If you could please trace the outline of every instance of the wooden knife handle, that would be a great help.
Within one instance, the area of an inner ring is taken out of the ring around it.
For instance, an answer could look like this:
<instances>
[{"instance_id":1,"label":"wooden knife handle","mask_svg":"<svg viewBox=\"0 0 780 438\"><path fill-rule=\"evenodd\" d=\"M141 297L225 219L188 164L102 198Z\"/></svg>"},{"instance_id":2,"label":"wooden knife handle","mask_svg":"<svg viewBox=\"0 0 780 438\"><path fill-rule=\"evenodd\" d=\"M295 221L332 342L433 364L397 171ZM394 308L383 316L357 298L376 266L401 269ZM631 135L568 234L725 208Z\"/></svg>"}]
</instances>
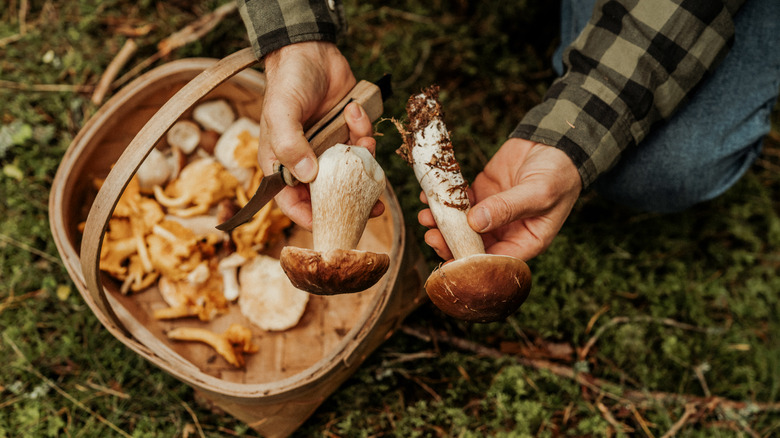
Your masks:
<instances>
[{"instance_id":1,"label":"wooden knife handle","mask_svg":"<svg viewBox=\"0 0 780 438\"><path fill-rule=\"evenodd\" d=\"M348 103L355 101L362 105L372 122L378 119L383 112L383 105L381 93L378 86L366 80L362 80L329 112L305 132L305 136L310 142L312 148L318 157L327 149L338 143L346 143L349 139L349 131L344 118L343 112Z\"/></svg>"}]
</instances>

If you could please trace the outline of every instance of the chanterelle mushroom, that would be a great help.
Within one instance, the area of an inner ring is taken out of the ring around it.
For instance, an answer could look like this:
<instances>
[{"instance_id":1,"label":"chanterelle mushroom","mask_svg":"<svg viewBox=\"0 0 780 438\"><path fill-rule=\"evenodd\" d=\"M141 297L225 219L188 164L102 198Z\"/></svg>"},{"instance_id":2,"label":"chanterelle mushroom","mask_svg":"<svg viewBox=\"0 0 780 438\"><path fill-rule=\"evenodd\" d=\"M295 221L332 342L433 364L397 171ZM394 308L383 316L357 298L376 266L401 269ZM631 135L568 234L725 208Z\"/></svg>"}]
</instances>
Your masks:
<instances>
[{"instance_id":1,"label":"chanterelle mushroom","mask_svg":"<svg viewBox=\"0 0 780 438\"><path fill-rule=\"evenodd\" d=\"M432 87L419 94L411 97L407 103L408 125L404 130L404 144L399 150L399 154L412 166L426 196L435 221L455 259L442 265L431 274L425 284L426 291L434 304L449 315L466 321L481 322L501 320L514 312L527 298L531 283L531 272L524 261L507 256L485 254L484 244L479 234L472 230L467 221L467 213L470 207L466 191L467 185L456 162L450 137L442 118L441 106L438 100L438 87Z\"/></svg>"},{"instance_id":2,"label":"chanterelle mushroom","mask_svg":"<svg viewBox=\"0 0 780 438\"><path fill-rule=\"evenodd\" d=\"M242 353L254 353L258 351L259 347L252 343L252 333L250 329L239 324L232 324L224 333L218 334L210 330L196 327L181 327L170 330L166 333L169 339L180 341L195 341L204 343L210 346L226 360L227 362L236 367L244 367L245 361Z\"/></svg>"},{"instance_id":3,"label":"chanterelle mushroom","mask_svg":"<svg viewBox=\"0 0 780 438\"><path fill-rule=\"evenodd\" d=\"M283 249L280 258L282 267L294 285L298 288L315 294L328 295L362 291L374 285L384 274L389 266L389 255L355 249L365 228L371 210L385 188L384 173L369 151L361 147L339 144L325 151L319 158L319 171L317 177L310 184L313 224L313 250L287 246Z\"/></svg>"},{"instance_id":4,"label":"chanterelle mushroom","mask_svg":"<svg viewBox=\"0 0 780 438\"><path fill-rule=\"evenodd\" d=\"M164 190L159 186L154 187L155 199L162 205L168 208L168 213L183 217L188 217L202 215L208 212L211 207L223 199L234 195L238 182L222 165L209 157L196 160L187 165L181 172L178 179L171 182Z\"/></svg>"}]
</instances>

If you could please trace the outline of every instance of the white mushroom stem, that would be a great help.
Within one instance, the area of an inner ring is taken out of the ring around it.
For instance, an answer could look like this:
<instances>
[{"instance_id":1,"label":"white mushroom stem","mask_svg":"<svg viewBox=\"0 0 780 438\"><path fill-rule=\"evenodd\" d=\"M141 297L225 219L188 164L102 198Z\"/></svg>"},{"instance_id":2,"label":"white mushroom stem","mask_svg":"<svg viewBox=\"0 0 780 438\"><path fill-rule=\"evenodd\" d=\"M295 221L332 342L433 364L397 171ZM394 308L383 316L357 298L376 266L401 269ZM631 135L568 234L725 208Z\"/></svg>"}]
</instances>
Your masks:
<instances>
[{"instance_id":1,"label":"white mushroom stem","mask_svg":"<svg viewBox=\"0 0 780 438\"><path fill-rule=\"evenodd\" d=\"M238 278L238 269L247 262L247 259L239 254L234 252L221 260L218 265L218 270L222 276L223 282L223 293L225 298L229 301L234 301L240 296L240 288Z\"/></svg>"},{"instance_id":2,"label":"white mushroom stem","mask_svg":"<svg viewBox=\"0 0 780 438\"><path fill-rule=\"evenodd\" d=\"M422 93L412 98L419 106L435 116L415 119L410 122L414 125L420 123L420 126L410 126L411 130L407 134L407 145L401 154L413 167L416 176L426 197L435 221L455 259L459 259L476 254L485 254L485 249L481 237L467 223L467 214L470 206L467 194L467 184L455 159L449 134L439 114L439 104L430 96Z\"/></svg>"},{"instance_id":3,"label":"white mushroom stem","mask_svg":"<svg viewBox=\"0 0 780 438\"><path fill-rule=\"evenodd\" d=\"M310 183L313 223L313 250L324 252L334 249L353 249L357 246L373 207L384 189L384 172L368 150L362 147L339 144L327 150L319 157L319 171L315 180Z\"/></svg>"}]
</instances>

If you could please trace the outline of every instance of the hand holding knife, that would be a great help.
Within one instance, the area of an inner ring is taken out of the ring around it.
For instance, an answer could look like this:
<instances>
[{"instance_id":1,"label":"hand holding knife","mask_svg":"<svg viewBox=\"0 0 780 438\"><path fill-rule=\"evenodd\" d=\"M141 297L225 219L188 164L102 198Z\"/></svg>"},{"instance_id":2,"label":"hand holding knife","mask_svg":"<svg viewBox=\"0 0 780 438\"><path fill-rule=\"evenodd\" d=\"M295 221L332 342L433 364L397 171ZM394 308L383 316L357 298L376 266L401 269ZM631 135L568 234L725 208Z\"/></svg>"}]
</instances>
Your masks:
<instances>
[{"instance_id":1,"label":"hand holding knife","mask_svg":"<svg viewBox=\"0 0 780 438\"><path fill-rule=\"evenodd\" d=\"M306 131L305 136L309 142L315 154L319 156L326 150L336 144L348 141L349 137L349 130L343 116L344 109L350 102L357 102L361 104L373 123L383 112L383 102L391 95L390 76L386 74L375 83L363 80L357 83L349 93L333 108L329 112ZM264 176L260 183L256 192L248 202L232 218L217 226L218 230L229 231L250 220L257 212L280 192L287 185L293 186L298 182L286 168L277 162L274 166L274 173Z\"/></svg>"}]
</instances>

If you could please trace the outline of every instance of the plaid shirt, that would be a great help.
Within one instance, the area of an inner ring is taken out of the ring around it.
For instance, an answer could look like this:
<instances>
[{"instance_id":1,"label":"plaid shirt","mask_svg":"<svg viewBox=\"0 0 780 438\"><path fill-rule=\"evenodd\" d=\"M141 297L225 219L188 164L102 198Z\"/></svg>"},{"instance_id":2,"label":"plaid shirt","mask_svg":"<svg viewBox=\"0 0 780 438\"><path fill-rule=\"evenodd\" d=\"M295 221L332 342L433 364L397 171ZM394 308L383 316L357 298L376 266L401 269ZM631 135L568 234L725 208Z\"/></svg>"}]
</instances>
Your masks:
<instances>
[{"instance_id":1,"label":"plaid shirt","mask_svg":"<svg viewBox=\"0 0 780 438\"><path fill-rule=\"evenodd\" d=\"M294 43L308 41L324 41L335 42L338 34L345 28L344 13L342 3L334 0L237 0L240 14L245 25L255 54L258 59L279 48Z\"/></svg>"},{"instance_id":2,"label":"plaid shirt","mask_svg":"<svg viewBox=\"0 0 780 438\"><path fill-rule=\"evenodd\" d=\"M564 52L564 75L552 84L542 103L529 111L511 135L557 147L566 153L577 166L585 188L616 163L623 151L636 145L646 137L655 124L670 117L707 73L712 71L730 48L734 35L733 17L745 0L660 0L650 1L628 0L598 0L588 26Z\"/></svg>"},{"instance_id":3,"label":"plaid shirt","mask_svg":"<svg viewBox=\"0 0 780 438\"><path fill-rule=\"evenodd\" d=\"M565 74L551 85L542 103L529 111L511 135L557 147L566 153L577 166L585 188L616 163L623 151L638 144L657 123L671 116L705 75L713 70L730 48L734 35L733 17L745 0L598 0L588 25L564 54ZM289 43L311 40L335 41L338 30L344 26L343 11L333 0L238 0L239 8L258 58Z\"/></svg>"}]
</instances>

